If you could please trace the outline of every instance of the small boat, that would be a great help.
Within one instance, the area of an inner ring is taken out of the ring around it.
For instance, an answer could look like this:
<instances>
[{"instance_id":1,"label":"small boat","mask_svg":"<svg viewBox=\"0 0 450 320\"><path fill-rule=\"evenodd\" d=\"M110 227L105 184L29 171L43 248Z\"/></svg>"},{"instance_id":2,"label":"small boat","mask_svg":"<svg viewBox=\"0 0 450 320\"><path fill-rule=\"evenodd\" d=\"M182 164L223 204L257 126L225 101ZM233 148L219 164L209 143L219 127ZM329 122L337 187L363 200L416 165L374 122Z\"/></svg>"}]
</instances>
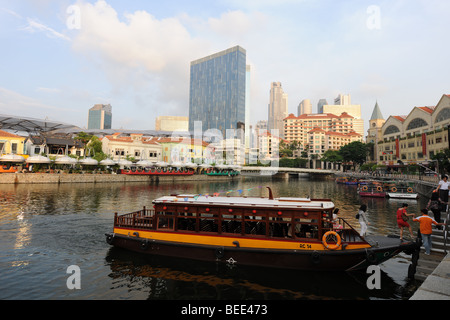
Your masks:
<instances>
[{"instance_id":1,"label":"small boat","mask_svg":"<svg viewBox=\"0 0 450 320\"><path fill-rule=\"evenodd\" d=\"M320 270L347 271L364 269L371 265L379 264L402 252L411 254L418 248L414 242L403 242L397 238L386 236L368 236L364 238L343 218L339 218L340 229L334 229L332 218L334 203L328 199L290 198L274 198L269 188L269 198L231 197L191 195L176 195L166 196L153 200L153 210L145 209L121 215L115 214L113 232L105 234L107 243L114 246L145 254L167 256L179 258L227 264L300 270Z\"/></svg>"},{"instance_id":2,"label":"small boat","mask_svg":"<svg viewBox=\"0 0 450 320\"><path fill-rule=\"evenodd\" d=\"M336 183L339 184L345 184L348 180L348 178L346 177L337 177L336 179Z\"/></svg>"},{"instance_id":3,"label":"small boat","mask_svg":"<svg viewBox=\"0 0 450 320\"><path fill-rule=\"evenodd\" d=\"M358 190L358 194L362 197L366 197L385 198L386 196L386 192L380 184L368 184L370 185L365 185L359 186Z\"/></svg>"},{"instance_id":4,"label":"small boat","mask_svg":"<svg viewBox=\"0 0 450 320\"><path fill-rule=\"evenodd\" d=\"M419 194L417 192L416 193L412 187L398 187L394 186L387 191L387 195L389 198L406 199L417 199L419 198Z\"/></svg>"}]
</instances>

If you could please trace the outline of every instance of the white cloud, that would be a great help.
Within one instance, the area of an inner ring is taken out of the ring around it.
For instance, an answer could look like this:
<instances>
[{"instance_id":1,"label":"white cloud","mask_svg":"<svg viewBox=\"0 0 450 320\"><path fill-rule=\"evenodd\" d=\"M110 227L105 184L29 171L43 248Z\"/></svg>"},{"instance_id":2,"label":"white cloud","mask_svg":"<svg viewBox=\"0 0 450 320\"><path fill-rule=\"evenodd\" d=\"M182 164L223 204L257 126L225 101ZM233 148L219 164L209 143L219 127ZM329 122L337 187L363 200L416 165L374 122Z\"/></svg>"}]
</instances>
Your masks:
<instances>
[{"instance_id":1,"label":"white cloud","mask_svg":"<svg viewBox=\"0 0 450 320\"><path fill-rule=\"evenodd\" d=\"M33 19L29 18L27 18L27 24L26 26L21 28L21 30L26 31L31 33L40 32L44 32L47 37L52 38L56 38L68 41L70 41L70 38L63 34Z\"/></svg>"}]
</instances>

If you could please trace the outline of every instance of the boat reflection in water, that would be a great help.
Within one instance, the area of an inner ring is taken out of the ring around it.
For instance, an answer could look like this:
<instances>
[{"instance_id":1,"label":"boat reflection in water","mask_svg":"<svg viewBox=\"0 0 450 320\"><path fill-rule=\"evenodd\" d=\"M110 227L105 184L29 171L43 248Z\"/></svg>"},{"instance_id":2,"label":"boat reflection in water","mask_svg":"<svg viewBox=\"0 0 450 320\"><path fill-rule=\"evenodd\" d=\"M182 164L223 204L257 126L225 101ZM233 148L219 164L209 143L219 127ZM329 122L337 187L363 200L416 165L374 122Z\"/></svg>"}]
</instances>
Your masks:
<instances>
[{"instance_id":1,"label":"boat reflection in water","mask_svg":"<svg viewBox=\"0 0 450 320\"><path fill-rule=\"evenodd\" d=\"M110 290L119 291L123 290L123 297L138 296L143 299L156 300L266 300L331 300L406 299L413 293L407 288L416 289L413 285L398 284L385 272L381 270L381 290L368 290L366 283L369 275L364 272L330 272L298 271L272 268L240 266L210 262L206 262L152 255L138 254L119 248L111 247L106 257L106 261L111 270L109 277L113 278L114 287Z\"/></svg>"}]
</instances>

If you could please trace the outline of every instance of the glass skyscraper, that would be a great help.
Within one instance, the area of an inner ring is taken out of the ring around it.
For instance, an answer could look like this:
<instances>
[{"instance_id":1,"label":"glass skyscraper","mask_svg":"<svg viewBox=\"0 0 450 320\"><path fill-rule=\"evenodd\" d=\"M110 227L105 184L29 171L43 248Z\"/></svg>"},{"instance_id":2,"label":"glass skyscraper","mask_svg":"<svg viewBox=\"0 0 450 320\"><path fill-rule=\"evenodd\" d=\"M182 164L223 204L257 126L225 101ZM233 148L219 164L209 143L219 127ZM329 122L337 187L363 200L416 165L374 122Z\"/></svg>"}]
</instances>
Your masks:
<instances>
[{"instance_id":1,"label":"glass skyscraper","mask_svg":"<svg viewBox=\"0 0 450 320\"><path fill-rule=\"evenodd\" d=\"M245 130L245 123L246 117L245 113L246 99L246 50L238 46L232 48L195 61L191 62L190 73L190 93L189 116L189 131L194 132L194 122L200 121L202 125L202 132L211 129L217 129L222 132L223 137L226 138L226 129L240 129Z\"/></svg>"},{"instance_id":2,"label":"glass skyscraper","mask_svg":"<svg viewBox=\"0 0 450 320\"><path fill-rule=\"evenodd\" d=\"M111 105L105 105L99 104L89 109L88 120L88 129L111 129L112 123L112 109Z\"/></svg>"}]
</instances>

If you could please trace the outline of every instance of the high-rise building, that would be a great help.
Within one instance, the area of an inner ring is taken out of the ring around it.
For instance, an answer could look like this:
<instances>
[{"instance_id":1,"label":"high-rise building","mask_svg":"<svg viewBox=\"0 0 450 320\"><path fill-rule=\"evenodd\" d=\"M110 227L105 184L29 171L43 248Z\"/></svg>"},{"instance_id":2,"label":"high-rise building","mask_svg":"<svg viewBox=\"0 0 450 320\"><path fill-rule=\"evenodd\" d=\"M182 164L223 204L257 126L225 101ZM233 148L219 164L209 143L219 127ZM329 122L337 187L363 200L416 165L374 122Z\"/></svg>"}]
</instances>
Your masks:
<instances>
[{"instance_id":1,"label":"high-rise building","mask_svg":"<svg viewBox=\"0 0 450 320\"><path fill-rule=\"evenodd\" d=\"M89 110L88 117L88 130L95 129L112 129L112 108L110 104L106 105L101 104L97 104Z\"/></svg>"},{"instance_id":2,"label":"high-rise building","mask_svg":"<svg viewBox=\"0 0 450 320\"><path fill-rule=\"evenodd\" d=\"M226 50L192 62L190 68L190 91L189 114L189 130L193 133L195 128L194 123L200 121L202 132L212 129L218 129L226 138L226 129L240 129L245 130L246 109L246 76L247 72L246 67L246 50L239 46L236 46Z\"/></svg>"},{"instance_id":3,"label":"high-rise building","mask_svg":"<svg viewBox=\"0 0 450 320\"><path fill-rule=\"evenodd\" d=\"M312 105L310 100L309 99L305 99L299 104L298 109L298 116L305 114L312 114Z\"/></svg>"},{"instance_id":4,"label":"high-rise building","mask_svg":"<svg viewBox=\"0 0 450 320\"><path fill-rule=\"evenodd\" d=\"M339 115L337 114L347 113L355 118L353 122L354 131L363 137L364 137L364 121L361 116L361 105L353 105L351 102L351 98L350 94L346 95L340 94L334 101L335 105L323 105L323 113L329 113Z\"/></svg>"},{"instance_id":5,"label":"high-rise building","mask_svg":"<svg viewBox=\"0 0 450 320\"><path fill-rule=\"evenodd\" d=\"M320 99L317 106L317 112L318 114L322 114L323 112L323 107L324 105L328 105L328 103L326 99Z\"/></svg>"},{"instance_id":6,"label":"high-rise building","mask_svg":"<svg viewBox=\"0 0 450 320\"><path fill-rule=\"evenodd\" d=\"M284 137L284 120L288 115L288 98L287 94L283 92L282 86L280 82L274 82L271 84L270 97L269 107L268 122L268 129L270 133L272 129L273 130L278 130L278 136L282 138ZM276 133L273 134L277 135Z\"/></svg>"}]
</instances>

